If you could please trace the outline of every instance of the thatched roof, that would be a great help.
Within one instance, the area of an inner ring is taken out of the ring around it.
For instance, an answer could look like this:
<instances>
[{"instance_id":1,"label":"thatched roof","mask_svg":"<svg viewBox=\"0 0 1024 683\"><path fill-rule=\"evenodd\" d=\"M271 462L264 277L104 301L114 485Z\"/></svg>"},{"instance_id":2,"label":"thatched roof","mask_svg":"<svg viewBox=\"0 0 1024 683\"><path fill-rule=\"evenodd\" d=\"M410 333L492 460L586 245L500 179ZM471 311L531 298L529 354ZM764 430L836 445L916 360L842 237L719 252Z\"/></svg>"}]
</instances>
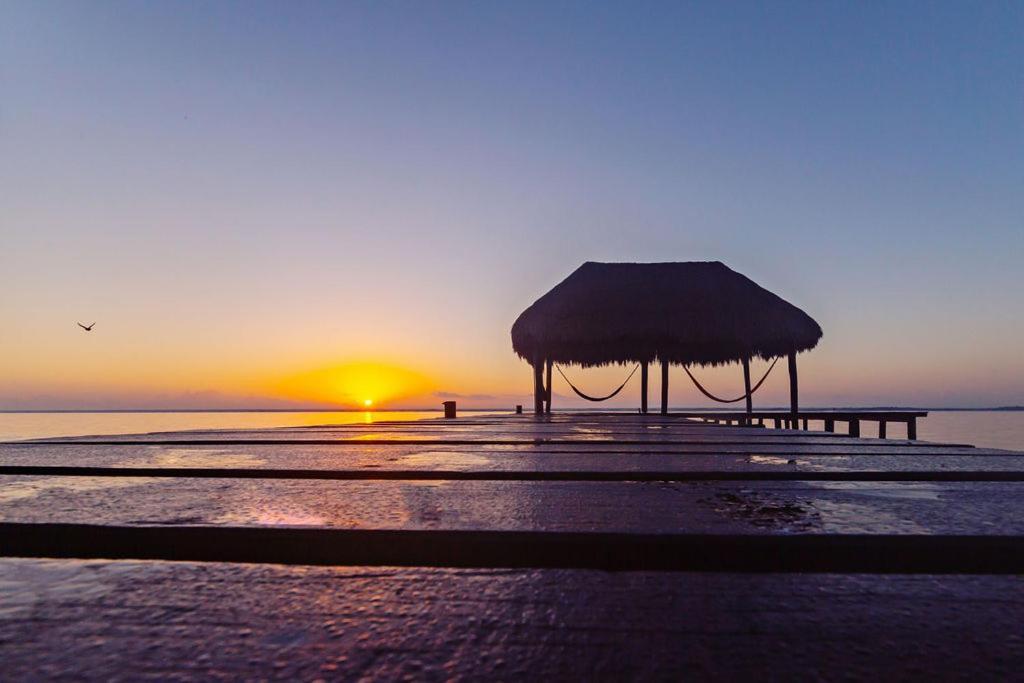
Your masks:
<instances>
[{"instance_id":1,"label":"thatched roof","mask_svg":"<svg viewBox=\"0 0 1024 683\"><path fill-rule=\"evenodd\" d=\"M813 348L823 334L819 325L803 311L719 262L631 263L607 263L587 262L523 312L515 322L511 331L514 352L530 362L539 357L561 363L574 363L586 366L660 360L676 363L715 365L739 361L746 356L767 358Z\"/></svg>"}]
</instances>

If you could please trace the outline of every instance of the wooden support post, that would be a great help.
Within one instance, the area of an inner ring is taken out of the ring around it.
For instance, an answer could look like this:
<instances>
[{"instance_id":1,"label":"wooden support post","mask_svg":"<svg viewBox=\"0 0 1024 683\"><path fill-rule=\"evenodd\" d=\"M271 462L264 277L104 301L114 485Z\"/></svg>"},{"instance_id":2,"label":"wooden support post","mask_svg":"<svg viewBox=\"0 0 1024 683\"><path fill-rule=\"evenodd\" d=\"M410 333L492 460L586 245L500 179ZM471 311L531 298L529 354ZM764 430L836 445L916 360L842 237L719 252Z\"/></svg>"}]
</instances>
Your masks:
<instances>
[{"instance_id":1,"label":"wooden support post","mask_svg":"<svg viewBox=\"0 0 1024 683\"><path fill-rule=\"evenodd\" d=\"M803 418L802 423L802 428L804 431L808 431L808 420L807 418Z\"/></svg>"},{"instance_id":2,"label":"wooden support post","mask_svg":"<svg viewBox=\"0 0 1024 683\"><path fill-rule=\"evenodd\" d=\"M835 429L834 424L834 420L830 419L824 419L824 428L826 432L830 433L834 433Z\"/></svg>"},{"instance_id":3,"label":"wooden support post","mask_svg":"<svg viewBox=\"0 0 1024 683\"><path fill-rule=\"evenodd\" d=\"M648 414L648 362L644 360L641 364L641 414Z\"/></svg>"},{"instance_id":4,"label":"wooden support post","mask_svg":"<svg viewBox=\"0 0 1024 683\"><path fill-rule=\"evenodd\" d=\"M742 362L744 378L744 385L746 396L745 403L747 415L748 414L752 413L752 403L749 358L744 358Z\"/></svg>"},{"instance_id":5,"label":"wooden support post","mask_svg":"<svg viewBox=\"0 0 1024 683\"><path fill-rule=\"evenodd\" d=\"M916 417L909 417L907 423L907 436L908 440L917 440Z\"/></svg>"},{"instance_id":6,"label":"wooden support post","mask_svg":"<svg viewBox=\"0 0 1024 683\"><path fill-rule=\"evenodd\" d=\"M879 428L878 435L880 439L887 439L887 422L884 420L879 420Z\"/></svg>"},{"instance_id":7,"label":"wooden support post","mask_svg":"<svg viewBox=\"0 0 1024 683\"><path fill-rule=\"evenodd\" d=\"M790 383L790 412L795 417L799 412L798 389L798 381L796 357L796 352L794 351L788 355L788 360Z\"/></svg>"},{"instance_id":8,"label":"wooden support post","mask_svg":"<svg viewBox=\"0 0 1024 683\"><path fill-rule=\"evenodd\" d=\"M661 360L661 414L666 415L668 412L668 387L669 365L666 360Z\"/></svg>"},{"instance_id":9,"label":"wooden support post","mask_svg":"<svg viewBox=\"0 0 1024 683\"><path fill-rule=\"evenodd\" d=\"M854 437L860 437L860 421L856 419L851 419L849 422L849 436Z\"/></svg>"},{"instance_id":10,"label":"wooden support post","mask_svg":"<svg viewBox=\"0 0 1024 683\"><path fill-rule=\"evenodd\" d=\"M544 411L544 397L543 374L543 362L540 358L536 358L533 364L534 384L534 411L536 415L541 415Z\"/></svg>"},{"instance_id":11,"label":"wooden support post","mask_svg":"<svg viewBox=\"0 0 1024 683\"><path fill-rule=\"evenodd\" d=\"M553 362L549 357L546 362L546 373L545 396L545 414L551 414L552 387L552 370Z\"/></svg>"},{"instance_id":12,"label":"wooden support post","mask_svg":"<svg viewBox=\"0 0 1024 683\"><path fill-rule=\"evenodd\" d=\"M774 428L776 429L780 429L781 427L781 419L779 418L774 418Z\"/></svg>"}]
</instances>

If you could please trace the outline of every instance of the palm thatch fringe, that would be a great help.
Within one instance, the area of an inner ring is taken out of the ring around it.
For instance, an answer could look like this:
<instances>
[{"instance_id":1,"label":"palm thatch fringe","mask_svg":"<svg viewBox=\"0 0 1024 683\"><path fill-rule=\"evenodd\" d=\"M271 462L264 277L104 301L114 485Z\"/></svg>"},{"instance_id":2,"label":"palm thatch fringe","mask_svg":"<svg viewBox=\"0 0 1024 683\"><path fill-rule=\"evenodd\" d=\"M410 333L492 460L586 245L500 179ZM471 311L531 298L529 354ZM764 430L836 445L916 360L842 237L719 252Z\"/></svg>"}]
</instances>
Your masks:
<instances>
[{"instance_id":1,"label":"palm thatch fringe","mask_svg":"<svg viewBox=\"0 0 1024 683\"><path fill-rule=\"evenodd\" d=\"M814 348L823 334L819 325L803 311L719 262L633 263L607 263L587 262L523 312L513 325L511 334L514 352L531 363L544 360L587 367L614 364L650 363L656 359L677 364L720 365L755 357L769 359Z\"/></svg>"}]
</instances>

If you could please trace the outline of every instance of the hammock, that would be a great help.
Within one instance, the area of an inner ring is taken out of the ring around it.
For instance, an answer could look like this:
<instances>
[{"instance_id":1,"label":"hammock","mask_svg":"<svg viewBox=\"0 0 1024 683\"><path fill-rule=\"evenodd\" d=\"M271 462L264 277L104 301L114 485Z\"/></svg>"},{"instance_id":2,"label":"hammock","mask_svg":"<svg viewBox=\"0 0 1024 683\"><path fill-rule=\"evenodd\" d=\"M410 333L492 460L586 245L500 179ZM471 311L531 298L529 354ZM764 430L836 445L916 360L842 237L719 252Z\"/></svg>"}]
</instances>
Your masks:
<instances>
[{"instance_id":1,"label":"hammock","mask_svg":"<svg viewBox=\"0 0 1024 683\"><path fill-rule=\"evenodd\" d=\"M595 397L587 395L577 388L568 378L559 366L555 366L559 373L577 395L586 400L594 402L600 402L610 399L619 393L625 386L639 367L639 363L626 378L621 385L608 395L601 397Z\"/></svg>"},{"instance_id":2,"label":"hammock","mask_svg":"<svg viewBox=\"0 0 1024 683\"><path fill-rule=\"evenodd\" d=\"M712 394L703 387L697 380L690 371L687 365L683 365L684 370L699 390L706 396L712 400L722 403L734 403L743 400L752 395L757 391L767 378L778 361L780 357L776 357L763 376L751 389L749 393L745 393L737 398L731 399L723 399Z\"/></svg>"}]
</instances>

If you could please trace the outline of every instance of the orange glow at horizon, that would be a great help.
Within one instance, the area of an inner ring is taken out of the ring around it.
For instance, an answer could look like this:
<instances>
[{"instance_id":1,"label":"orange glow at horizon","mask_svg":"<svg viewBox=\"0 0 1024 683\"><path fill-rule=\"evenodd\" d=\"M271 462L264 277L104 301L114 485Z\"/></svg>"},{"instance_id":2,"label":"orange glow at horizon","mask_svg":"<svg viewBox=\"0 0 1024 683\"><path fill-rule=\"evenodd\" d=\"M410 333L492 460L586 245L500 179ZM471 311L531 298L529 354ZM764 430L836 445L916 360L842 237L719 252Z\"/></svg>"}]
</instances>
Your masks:
<instances>
[{"instance_id":1,"label":"orange glow at horizon","mask_svg":"<svg viewBox=\"0 0 1024 683\"><path fill-rule=\"evenodd\" d=\"M277 394L291 400L325 403L368 409L433 391L433 382L423 374L400 366L379 362L354 362L307 371L284 379L274 387Z\"/></svg>"}]
</instances>

